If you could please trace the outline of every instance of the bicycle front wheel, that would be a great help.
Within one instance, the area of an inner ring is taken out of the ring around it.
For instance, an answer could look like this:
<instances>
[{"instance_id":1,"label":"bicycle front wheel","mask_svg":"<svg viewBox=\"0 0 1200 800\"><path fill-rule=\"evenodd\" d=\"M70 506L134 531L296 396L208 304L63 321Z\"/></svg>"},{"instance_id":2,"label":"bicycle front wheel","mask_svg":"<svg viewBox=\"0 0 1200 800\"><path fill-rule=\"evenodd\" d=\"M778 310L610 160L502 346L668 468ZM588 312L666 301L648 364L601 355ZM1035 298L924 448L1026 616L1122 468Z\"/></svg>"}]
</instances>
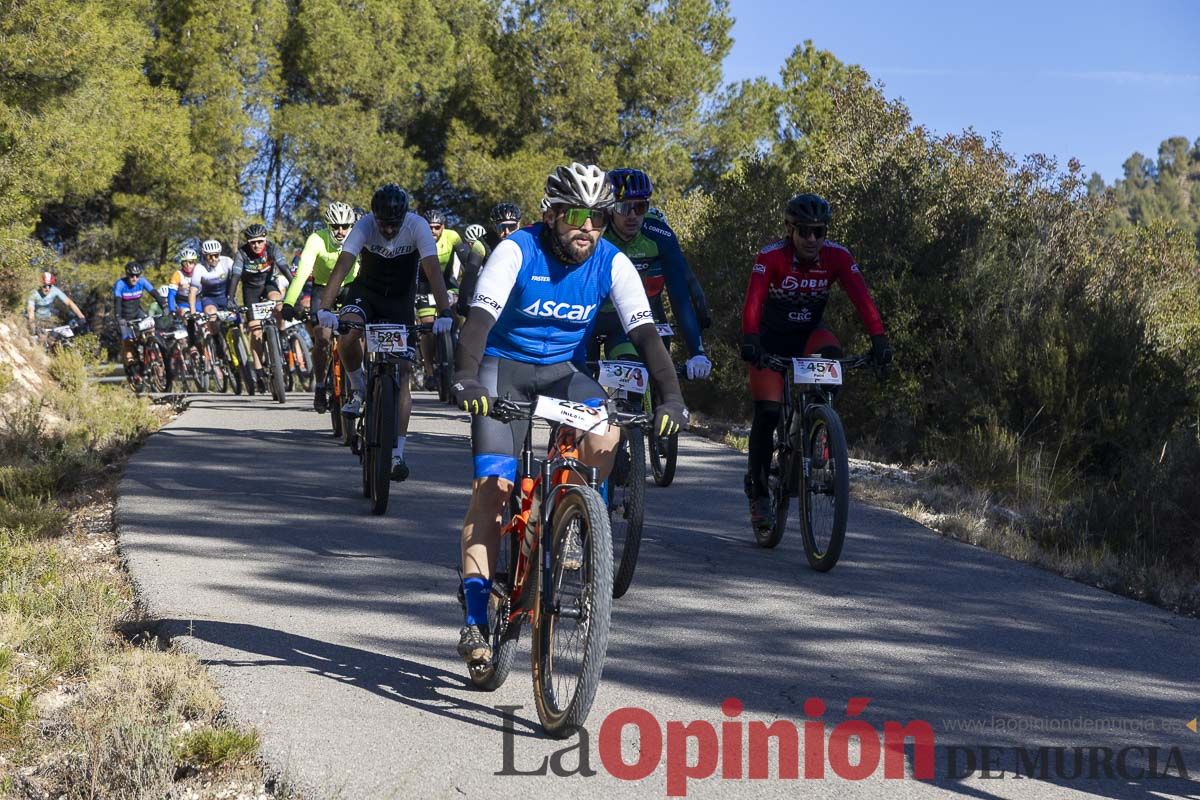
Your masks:
<instances>
[{"instance_id":1,"label":"bicycle front wheel","mask_svg":"<svg viewBox=\"0 0 1200 800\"><path fill-rule=\"evenodd\" d=\"M656 485L663 487L671 485L675 474L678 450L678 433L667 437L660 437L652 425L647 438L651 467ZM649 411L653 411L654 404L652 394L648 391L645 396L647 400L644 407Z\"/></svg>"},{"instance_id":2,"label":"bicycle front wheel","mask_svg":"<svg viewBox=\"0 0 1200 800\"><path fill-rule=\"evenodd\" d=\"M264 334L269 365L269 373L272 396L278 402L283 404L286 400L286 388L284 372L283 357L279 331L277 327L269 321L264 324Z\"/></svg>"},{"instance_id":3,"label":"bicycle front wheel","mask_svg":"<svg viewBox=\"0 0 1200 800\"><path fill-rule=\"evenodd\" d=\"M614 563L613 598L619 598L626 593L631 583L638 558L644 518L644 502L646 473L644 436L641 428L631 428L624 431L609 481L608 504Z\"/></svg>"},{"instance_id":4,"label":"bicycle front wheel","mask_svg":"<svg viewBox=\"0 0 1200 800\"><path fill-rule=\"evenodd\" d=\"M443 403L452 403L451 386L453 382L453 341L450 332L445 332L437 337L437 355L438 361L437 374L439 401Z\"/></svg>"},{"instance_id":5,"label":"bicycle front wheel","mask_svg":"<svg viewBox=\"0 0 1200 800\"><path fill-rule=\"evenodd\" d=\"M365 457L370 465L371 495L371 514L381 515L387 511L391 478L392 454L396 436L397 414L397 388L392 374L385 372L376 376L369 409L371 423L367 435Z\"/></svg>"},{"instance_id":6,"label":"bicycle front wheel","mask_svg":"<svg viewBox=\"0 0 1200 800\"><path fill-rule=\"evenodd\" d=\"M801 476L799 498L802 537L807 558L812 569L823 572L832 569L839 559L844 542L848 511L849 481L848 453L843 426L835 410L825 405L815 405L809 408L808 431L804 445L808 468Z\"/></svg>"},{"instance_id":7,"label":"bicycle front wheel","mask_svg":"<svg viewBox=\"0 0 1200 800\"><path fill-rule=\"evenodd\" d=\"M537 610L532 647L532 659L534 694L539 717L547 735L563 739L585 723L598 688L606 654L612 601L612 547L608 516L598 493L589 487L581 486L565 490L554 511L550 535L543 537L543 544L552 543L549 570L539 565Z\"/></svg>"}]
</instances>

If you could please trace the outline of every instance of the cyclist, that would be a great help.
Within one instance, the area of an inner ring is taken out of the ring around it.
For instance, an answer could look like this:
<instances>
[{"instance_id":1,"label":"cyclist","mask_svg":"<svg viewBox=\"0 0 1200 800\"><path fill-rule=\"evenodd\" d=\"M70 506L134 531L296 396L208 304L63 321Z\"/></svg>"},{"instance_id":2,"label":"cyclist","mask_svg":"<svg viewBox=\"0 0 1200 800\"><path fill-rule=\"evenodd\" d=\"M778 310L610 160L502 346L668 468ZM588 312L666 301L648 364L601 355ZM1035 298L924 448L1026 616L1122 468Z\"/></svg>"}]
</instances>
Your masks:
<instances>
[{"instance_id":1,"label":"cyclist","mask_svg":"<svg viewBox=\"0 0 1200 800\"><path fill-rule=\"evenodd\" d=\"M314 287L323 287L327 284L344 242L357 220L357 216L353 207L343 202L331 202L323 213L326 227L310 233L300 254L294 277L283 300L282 317L289 321L295 318L295 305L310 308ZM332 331L313 322L310 317L308 325L313 338L313 364L315 380L314 407L319 414L327 411L326 378ZM343 301L358 272L359 262L355 261L343 284L339 299Z\"/></svg>"},{"instance_id":2,"label":"cyclist","mask_svg":"<svg viewBox=\"0 0 1200 800\"><path fill-rule=\"evenodd\" d=\"M228 285L234 261L229 257L222 254L222 247L219 241L213 238L202 241L201 248L205 263L200 265L192 272L189 300L189 305L194 309L198 307L210 318L209 327L219 355L224 356L224 345L218 321L212 318L218 310L224 310L228 304Z\"/></svg>"},{"instance_id":3,"label":"cyclist","mask_svg":"<svg viewBox=\"0 0 1200 800\"><path fill-rule=\"evenodd\" d=\"M178 255L179 269L173 273L168 284L168 309L183 319L188 312L195 313L195 308L191 298L191 281L197 267L199 259L197 252L190 247L182 249Z\"/></svg>"},{"instance_id":4,"label":"cyclist","mask_svg":"<svg viewBox=\"0 0 1200 800\"><path fill-rule=\"evenodd\" d=\"M57 308L60 304L67 307L79 320L86 322L85 316L79 308L57 285L57 278L52 272L45 271L40 274L38 288L32 291L27 300L26 314L31 335L37 335L40 331L53 326L58 320Z\"/></svg>"},{"instance_id":5,"label":"cyclist","mask_svg":"<svg viewBox=\"0 0 1200 800\"><path fill-rule=\"evenodd\" d=\"M706 379L711 372L712 365L705 353L699 324L690 295L688 280L689 268L673 231L663 222L646 219L653 187L648 176L638 169L616 169L609 173L615 197L611 223L604 237L628 256L639 273L657 323L667 321L662 294L666 288L678 324L692 354L686 365L688 379ZM627 358L634 354L634 348L622 331L616 312L606 303L597 318L596 333L605 335L607 356L611 358ZM598 357L598 348L593 344L591 356Z\"/></svg>"},{"instance_id":6,"label":"cyclist","mask_svg":"<svg viewBox=\"0 0 1200 800\"><path fill-rule=\"evenodd\" d=\"M483 225L473 224L464 229L463 238L466 245L471 248L467 263L463 266L459 280L458 294L454 309L458 316L465 317L468 313L470 301L479 272L490 253L492 249L485 239L487 232Z\"/></svg>"},{"instance_id":7,"label":"cyclist","mask_svg":"<svg viewBox=\"0 0 1200 800\"><path fill-rule=\"evenodd\" d=\"M473 252L480 258L484 252L483 244L477 241L474 245L467 245L455 230L447 228L445 215L441 210L431 209L424 214L436 243L438 257L444 281L454 304L460 277L465 265L469 264ZM429 324L434 320L435 312L428 281L418 275L416 318L419 324ZM427 366L423 389L432 391L436 386L436 371L432 367L436 347L432 337L422 337L419 344L423 363Z\"/></svg>"},{"instance_id":8,"label":"cyclist","mask_svg":"<svg viewBox=\"0 0 1200 800\"><path fill-rule=\"evenodd\" d=\"M114 305L114 316L121 330L122 340L122 357L127 376L136 385L142 383L136 362L135 336L129 322L140 320L146 316L142 303L143 296L149 296L158 304L163 314L167 314L168 310L165 302L155 290L154 286L143 276L143 267L136 262L132 261L125 266L125 275L114 283L113 289Z\"/></svg>"},{"instance_id":9,"label":"cyclist","mask_svg":"<svg viewBox=\"0 0 1200 800\"><path fill-rule=\"evenodd\" d=\"M433 331L438 334L451 330L452 322L448 296L437 257L437 247L428 223L420 216L408 211L408 194L396 184L390 183L377 190L372 197L371 212L360 219L345 240L327 284L314 299L320 325L331 328L338 324L339 316L330 311L356 260L361 256L361 265L346 303L341 310L341 319L353 323L391 322L413 326L416 279L419 266L432 290L438 310ZM338 343L352 388L352 398L343 408L343 414L359 415L365 390L361 331L352 328ZM404 481L410 473L404 458L404 449L412 403L407 377L400 384L397 418L397 438L393 450L392 480Z\"/></svg>"},{"instance_id":10,"label":"cyclist","mask_svg":"<svg viewBox=\"0 0 1200 800\"><path fill-rule=\"evenodd\" d=\"M473 491L462 534L463 581L466 615L458 646L459 655L470 664L485 660L492 655L486 634L490 576L498 544L501 516L519 468L515 456L526 434L522 425L509 426L487 416L492 397L504 396L527 402L538 394L598 405L606 394L596 381L573 365L572 356L585 337L602 302L611 297L622 327L645 359L663 402L656 411L655 427L666 436L687 424L687 414L671 359L656 331L645 292L630 260L602 236L613 199L611 184L599 166L574 163L556 168L545 184L550 204L540 223L516 232L499 244L483 269L460 337L454 387L457 402L472 415ZM582 438L581 459L597 468L602 481L611 469L620 432L615 426L605 435Z\"/></svg>"},{"instance_id":11,"label":"cyclist","mask_svg":"<svg viewBox=\"0 0 1200 800\"><path fill-rule=\"evenodd\" d=\"M772 439L782 411L783 376L777 371L758 365L765 354L791 357L818 354L833 359L842 356L840 342L821 321L832 283L837 282L849 296L871 339L871 358L878 365L888 364L892 356L882 321L858 267L849 249L825 238L832 218L829 204L816 194L797 194L787 202L784 215L786 237L764 247L757 255L750 277L742 317L742 358L749 363L749 384L754 403L754 416L749 439L748 471L745 477L745 491L749 500L751 525L761 531L771 526L767 479L773 444Z\"/></svg>"},{"instance_id":12,"label":"cyclist","mask_svg":"<svg viewBox=\"0 0 1200 800\"><path fill-rule=\"evenodd\" d=\"M229 294L236 301L237 284L242 283L243 306L249 306L265 300L278 301L282 295L274 279L275 274L280 274L288 280L293 279L289 262L281 248L268 240L266 227L260 223L253 223L241 232L245 241L234 257L230 275ZM255 359L260 369L265 360L260 322L251 320L248 326L251 336Z\"/></svg>"}]
</instances>

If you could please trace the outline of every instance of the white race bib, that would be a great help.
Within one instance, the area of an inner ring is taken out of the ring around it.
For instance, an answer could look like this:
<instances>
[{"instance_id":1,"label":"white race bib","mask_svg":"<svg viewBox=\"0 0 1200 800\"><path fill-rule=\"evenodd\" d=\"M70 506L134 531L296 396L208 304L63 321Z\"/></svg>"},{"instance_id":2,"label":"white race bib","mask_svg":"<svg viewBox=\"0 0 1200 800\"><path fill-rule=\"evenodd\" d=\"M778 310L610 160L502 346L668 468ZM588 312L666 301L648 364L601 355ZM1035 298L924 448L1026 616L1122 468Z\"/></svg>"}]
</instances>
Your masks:
<instances>
[{"instance_id":1,"label":"white race bib","mask_svg":"<svg viewBox=\"0 0 1200 800\"><path fill-rule=\"evenodd\" d=\"M593 408L582 403L539 395L534 411L534 416L553 422L562 423L589 433L604 435L608 432L607 410L603 407Z\"/></svg>"},{"instance_id":2,"label":"white race bib","mask_svg":"<svg viewBox=\"0 0 1200 800\"><path fill-rule=\"evenodd\" d=\"M152 330L155 326L155 320L151 317L144 317L138 321L136 326L138 331L147 331Z\"/></svg>"},{"instance_id":3,"label":"white race bib","mask_svg":"<svg viewBox=\"0 0 1200 800\"><path fill-rule=\"evenodd\" d=\"M186 330L179 329L171 332L175 339L179 340L187 338L188 335Z\"/></svg>"},{"instance_id":4,"label":"white race bib","mask_svg":"<svg viewBox=\"0 0 1200 800\"><path fill-rule=\"evenodd\" d=\"M647 392L649 372L647 368L640 363L624 361L600 361L598 380L601 386L614 389L642 393Z\"/></svg>"},{"instance_id":5,"label":"white race bib","mask_svg":"<svg viewBox=\"0 0 1200 800\"><path fill-rule=\"evenodd\" d=\"M656 324L656 329L660 337L668 337L674 335L673 329L671 325L664 323Z\"/></svg>"},{"instance_id":6,"label":"white race bib","mask_svg":"<svg viewBox=\"0 0 1200 800\"><path fill-rule=\"evenodd\" d=\"M808 385L842 385L842 374L841 364L835 360L811 358L792 358L793 365L794 383Z\"/></svg>"},{"instance_id":7,"label":"white race bib","mask_svg":"<svg viewBox=\"0 0 1200 800\"><path fill-rule=\"evenodd\" d=\"M275 307L275 301L265 301L261 302L255 303L251 306L252 311L252 318L255 320L264 320L272 317Z\"/></svg>"},{"instance_id":8,"label":"white race bib","mask_svg":"<svg viewBox=\"0 0 1200 800\"><path fill-rule=\"evenodd\" d=\"M52 329L53 333L63 338L72 338L74 335L73 329L69 326L64 325Z\"/></svg>"},{"instance_id":9,"label":"white race bib","mask_svg":"<svg viewBox=\"0 0 1200 800\"><path fill-rule=\"evenodd\" d=\"M367 324L366 329L367 352L386 353L404 353L407 349L407 326L396 324Z\"/></svg>"}]
</instances>

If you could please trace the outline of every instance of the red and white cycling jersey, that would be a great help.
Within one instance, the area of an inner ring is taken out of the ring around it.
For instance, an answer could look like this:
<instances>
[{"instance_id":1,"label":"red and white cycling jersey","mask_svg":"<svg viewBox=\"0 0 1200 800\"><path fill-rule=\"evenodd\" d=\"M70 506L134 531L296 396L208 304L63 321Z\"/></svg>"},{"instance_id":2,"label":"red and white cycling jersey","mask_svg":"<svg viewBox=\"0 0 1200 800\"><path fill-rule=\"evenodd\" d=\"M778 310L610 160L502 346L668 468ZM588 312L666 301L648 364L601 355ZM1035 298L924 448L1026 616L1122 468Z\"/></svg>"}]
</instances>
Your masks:
<instances>
[{"instance_id":1,"label":"red and white cycling jersey","mask_svg":"<svg viewBox=\"0 0 1200 800\"><path fill-rule=\"evenodd\" d=\"M782 239L765 247L757 254L747 290L742 319L742 334L769 335L773 338L806 336L820 323L828 298L831 284L838 283L851 299L869 335L874 336L884 334L884 326L857 265L849 249L830 241L823 242L815 264L801 264L796 261L794 249L788 239Z\"/></svg>"}]
</instances>

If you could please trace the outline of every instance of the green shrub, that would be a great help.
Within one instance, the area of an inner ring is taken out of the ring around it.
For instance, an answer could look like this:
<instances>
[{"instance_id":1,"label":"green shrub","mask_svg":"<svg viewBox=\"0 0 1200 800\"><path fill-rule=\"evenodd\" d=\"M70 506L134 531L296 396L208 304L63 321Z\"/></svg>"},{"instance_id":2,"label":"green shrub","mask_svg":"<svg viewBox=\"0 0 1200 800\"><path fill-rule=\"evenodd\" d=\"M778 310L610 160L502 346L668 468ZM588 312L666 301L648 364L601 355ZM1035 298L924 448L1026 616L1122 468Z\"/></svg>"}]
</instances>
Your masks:
<instances>
[{"instance_id":1,"label":"green shrub","mask_svg":"<svg viewBox=\"0 0 1200 800\"><path fill-rule=\"evenodd\" d=\"M82 354L73 349L62 348L58 351L50 362L49 371L52 378L66 391L72 393L77 393L83 390L87 383L87 370L85 361Z\"/></svg>"}]
</instances>

